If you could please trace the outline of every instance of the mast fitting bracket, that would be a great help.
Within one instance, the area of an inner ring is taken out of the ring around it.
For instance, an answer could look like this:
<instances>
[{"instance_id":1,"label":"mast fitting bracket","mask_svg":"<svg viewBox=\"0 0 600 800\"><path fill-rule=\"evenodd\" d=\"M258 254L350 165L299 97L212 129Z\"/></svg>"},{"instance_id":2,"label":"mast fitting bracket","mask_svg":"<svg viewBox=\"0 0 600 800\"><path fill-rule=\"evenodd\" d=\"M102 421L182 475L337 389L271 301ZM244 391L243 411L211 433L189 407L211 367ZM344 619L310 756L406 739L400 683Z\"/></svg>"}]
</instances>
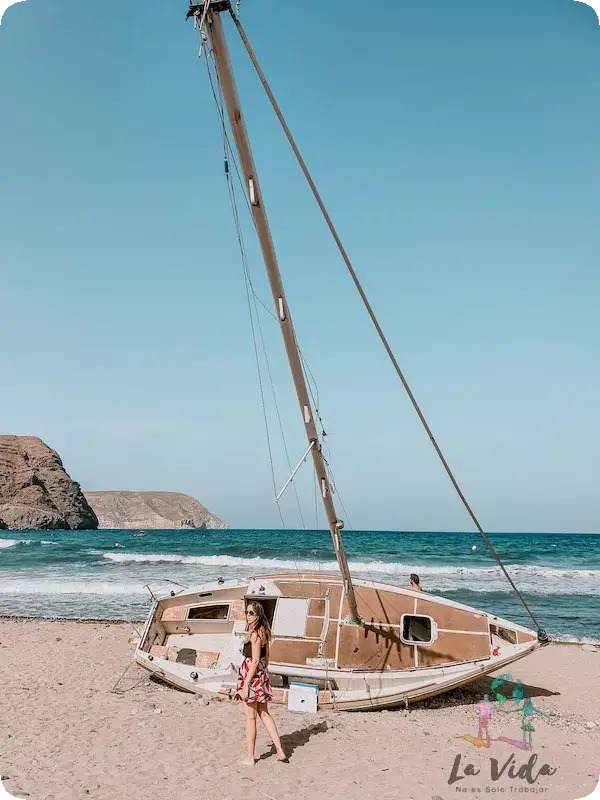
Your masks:
<instances>
[{"instance_id":1,"label":"mast fitting bracket","mask_svg":"<svg viewBox=\"0 0 600 800\"><path fill-rule=\"evenodd\" d=\"M208 11L213 11L220 14L221 12L231 10L231 5L230 0L204 0L204 2L194 3L190 3L190 6L186 16L186 20L192 17L203 14L207 5L208 7Z\"/></svg>"}]
</instances>

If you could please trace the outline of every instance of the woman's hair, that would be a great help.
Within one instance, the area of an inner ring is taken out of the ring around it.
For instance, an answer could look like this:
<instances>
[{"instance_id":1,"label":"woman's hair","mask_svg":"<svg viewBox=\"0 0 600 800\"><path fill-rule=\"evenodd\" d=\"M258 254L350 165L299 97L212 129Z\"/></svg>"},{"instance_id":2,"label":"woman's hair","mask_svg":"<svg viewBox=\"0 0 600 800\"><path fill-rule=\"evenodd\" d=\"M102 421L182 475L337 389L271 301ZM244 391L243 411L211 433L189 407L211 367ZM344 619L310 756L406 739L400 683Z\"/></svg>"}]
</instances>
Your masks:
<instances>
[{"instance_id":1,"label":"woman's hair","mask_svg":"<svg viewBox=\"0 0 600 800\"><path fill-rule=\"evenodd\" d=\"M256 612L256 622L246 636L248 641L251 633L255 631L258 635L261 643L264 647L270 642L272 634L268 618L266 616L264 608L260 602L252 600L246 604L246 611L250 609Z\"/></svg>"},{"instance_id":2,"label":"woman's hair","mask_svg":"<svg viewBox=\"0 0 600 800\"><path fill-rule=\"evenodd\" d=\"M410 575L410 580L416 584L418 585L420 584L420 580L418 575L414 573Z\"/></svg>"}]
</instances>

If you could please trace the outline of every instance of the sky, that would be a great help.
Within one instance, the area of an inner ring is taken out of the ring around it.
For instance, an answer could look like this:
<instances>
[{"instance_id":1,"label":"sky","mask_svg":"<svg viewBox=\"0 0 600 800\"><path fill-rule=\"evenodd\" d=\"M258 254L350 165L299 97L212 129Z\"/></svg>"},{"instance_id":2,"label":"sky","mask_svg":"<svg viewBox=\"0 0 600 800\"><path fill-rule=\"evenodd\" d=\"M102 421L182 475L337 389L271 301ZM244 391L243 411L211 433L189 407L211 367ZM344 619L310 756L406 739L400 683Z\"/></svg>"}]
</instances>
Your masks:
<instances>
[{"instance_id":1,"label":"sky","mask_svg":"<svg viewBox=\"0 0 600 800\"><path fill-rule=\"evenodd\" d=\"M471 506L487 531L599 532L600 239L600 26L593 8L572 0L510 0L499 5L466 0L386 3L241 0L241 19L398 360ZM178 491L192 494L234 528L279 528L243 275L224 173L221 132L206 72L185 2L103 3L27 0L6 10L0 26L0 337L0 433L37 435L59 452L69 473L86 489ZM326 451L335 479L340 516L356 529L467 530L473 529L392 369L230 21L223 21L298 340L317 385ZM260 319L291 465L298 463L307 446L277 323L263 310ZM297 473L301 515L291 488L282 497L285 526L323 527L309 461ZM277 490L289 474L268 378L264 386ZM272 299L247 213L242 223L256 295L268 306Z\"/></svg>"}]
</instances>

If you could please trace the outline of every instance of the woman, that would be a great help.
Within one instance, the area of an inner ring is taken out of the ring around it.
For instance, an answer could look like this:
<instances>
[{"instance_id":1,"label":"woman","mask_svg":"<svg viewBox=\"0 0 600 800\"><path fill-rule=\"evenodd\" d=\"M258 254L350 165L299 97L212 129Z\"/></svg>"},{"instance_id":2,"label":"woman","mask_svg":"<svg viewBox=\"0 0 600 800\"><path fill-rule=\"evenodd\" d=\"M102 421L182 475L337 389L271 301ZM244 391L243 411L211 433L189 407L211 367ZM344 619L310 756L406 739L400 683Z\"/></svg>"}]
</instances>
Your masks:
<instances>
[{"instance_id":1,"label":"woman","mask_svg":"<svg viewBox=\"0 0 600 800\"><path fill-rule=\"evenodd\" d=\"M255 762L256 724L257 715L260 718L276 749L278 761L287 762L287 757L282 748L276 725L268 711L268 701L272 699L272 691L267 670L271 632L263 607L259 602L250 601L246 607L247 633L243 651L244 659L239 669L237 689L235 698L243 700L246 720L246 738L247 756L240 762L251 767Z\"/></svg>"}]
</instances>

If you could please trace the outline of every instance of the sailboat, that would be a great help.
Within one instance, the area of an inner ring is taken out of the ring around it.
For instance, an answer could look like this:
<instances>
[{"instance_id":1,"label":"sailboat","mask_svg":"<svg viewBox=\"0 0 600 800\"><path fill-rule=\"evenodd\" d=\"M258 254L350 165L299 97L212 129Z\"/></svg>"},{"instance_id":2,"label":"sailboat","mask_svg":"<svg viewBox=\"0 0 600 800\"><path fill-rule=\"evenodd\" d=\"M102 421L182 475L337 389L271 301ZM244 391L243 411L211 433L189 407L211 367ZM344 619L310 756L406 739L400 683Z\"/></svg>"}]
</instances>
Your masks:
<instances>
[{"instance_id":1,"label":"sailboat","mask_svg":"<svg viewBox=\"0 0 600 800\"><path fill-rule=\"evenodd\" d=\"M464 497L413 396L377 320L235 12L228 0L203 0L190 6L188 16L200 30L201 47L209 47L239 160L239 173L259 240L306 433L308 448L301 462L311 456L340 574L299 571L212 582L153 596L152 606L135 652L135 663L162 680L189 692L233 696L247 630L245 610L249 600L260 600L273 628L268 665L276 701L301 708L304 701L318 709L357 710L400 706L457 688L523 658L548 642L548 637L533 615ZM351 575L342 539L343 524L336 511L333 493L289 307L284 289L228 53L220 15L229 14L243 42L391 360L453 484L482 537L534 623L535 630L442 597Z\"/></svg>"}]
</instances>

